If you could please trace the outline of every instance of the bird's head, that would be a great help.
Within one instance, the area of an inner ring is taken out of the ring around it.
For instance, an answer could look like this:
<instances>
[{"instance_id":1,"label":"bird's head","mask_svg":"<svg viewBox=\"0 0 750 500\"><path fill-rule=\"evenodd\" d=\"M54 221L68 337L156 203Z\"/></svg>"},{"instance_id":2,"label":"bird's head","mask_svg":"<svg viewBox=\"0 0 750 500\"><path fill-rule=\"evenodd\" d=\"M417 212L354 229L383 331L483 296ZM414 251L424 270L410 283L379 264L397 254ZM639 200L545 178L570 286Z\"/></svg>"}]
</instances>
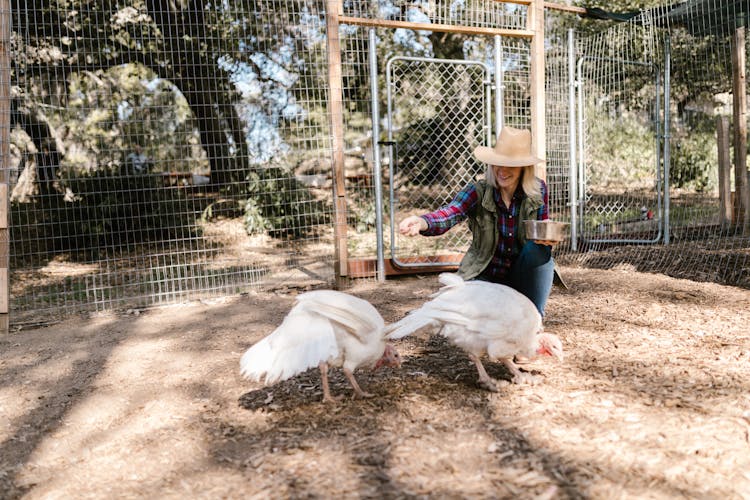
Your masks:
<instances>
[{"instance_id":1,"label":"bird's head","mask_svg":"<svg viewBox=\"0 0 750 500\"><path fill-rule=\"evenodd\" d=\"M383 366L386 366L394 368L399 368L401 365L401 358L399 354L393 345L386 343L383 355L374 365L373 369L377 369Z\"/></svg>"},{"instance_id":2,"label":"bird's head","mask_svg":"<svg viewBox=\"0 0 750 500\"><path fill-rule=\"evenodd\" d=\"M563 349L562 344L558 336L548 333L540 333L538 336L539 347L537 350L537 355L543 356L543 355L555 357L557 359L562 362L563 360Z\"/></svg>"}]
</instances>

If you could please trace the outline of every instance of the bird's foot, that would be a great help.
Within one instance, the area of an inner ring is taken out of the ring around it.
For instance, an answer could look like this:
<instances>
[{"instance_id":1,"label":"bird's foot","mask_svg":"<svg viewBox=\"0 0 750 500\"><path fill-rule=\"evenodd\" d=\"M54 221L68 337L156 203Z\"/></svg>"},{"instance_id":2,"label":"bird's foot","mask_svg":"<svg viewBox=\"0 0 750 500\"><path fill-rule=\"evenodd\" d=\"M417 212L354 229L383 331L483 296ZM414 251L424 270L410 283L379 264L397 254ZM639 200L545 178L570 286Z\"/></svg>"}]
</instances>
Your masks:
<instances>
[{"instance_id":1,"label":"bird's foot","mask_svg":"<svg viewBox=\"0 0 750 500\"><path fill-rule=\"evenodd\" d=\"M514 356L513 361L516 365L523 365L528 364L532 362L532 359L528 357L519 355L515 355L517 356Z\"/></svg>"},{"instance_id":2,"label":"bird's foot","mask_svg":"<svg viewBox=\"0 0 750 500\"><path fill-rule=\"evenodd\" d=\"M352 398L358 397L362 398L367 399L375 397L375 395L371 393L362 391L357 392L356 390L353 394Z\"/></svg>"},{"instance_id":3,"label":"bird's foot","mask_svg":"<svg viewBox=\"0 0 750 500\"><path fill-rule=\"evenodd\" d=\"M339 403L343 398L342 394L338 396L333 396L329 394L325 394L322 399L322 403L335 404Z\"/></svg>"},{"instance_id":4,"label":"bird's foot","mask_svg":"<svg viewBox=\"0 0 750 500\"><path fill-rule=\"evenodd\" d=\"M517 384L535 385L539 382L539 378L529 373L524 372L520 372L512 377L512 383Z\"/></svg>"},{"instance_id":5,"label":"bird's foot","mask_svg":"<svg viewBox=\"0 0 750 500\"><path fill-rule=\"evenodd\" d=\"M491 392L498 392L498 389L496 381L489 377L479 379L478 384L480 387L485 389Z\"/></svg>"}]
</instances>

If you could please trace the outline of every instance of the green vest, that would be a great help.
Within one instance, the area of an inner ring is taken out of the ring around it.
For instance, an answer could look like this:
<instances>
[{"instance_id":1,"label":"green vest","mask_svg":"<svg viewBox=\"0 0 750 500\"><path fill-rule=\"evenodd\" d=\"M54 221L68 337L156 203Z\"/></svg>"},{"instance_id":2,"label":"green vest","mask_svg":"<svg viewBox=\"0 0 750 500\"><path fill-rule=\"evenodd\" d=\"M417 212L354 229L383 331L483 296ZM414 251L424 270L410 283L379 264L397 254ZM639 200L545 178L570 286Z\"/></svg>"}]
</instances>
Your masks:
<instances>
[{"instance_id":1,"label":"green vest","mask_svg":"<svg viewBox=\"0 0 750 500\"><path fill-rule=\"evenodd\" d=\"M494 189L483 180L474 183L479 200L468 220L468 224L473 236L471 245L461 262L457 273L466 280L474 279L486 268L495 252L499 239L497 206L494 197ZM516 225L516 238L521 248L526 242L523 220L533 220L537 218L536 212L542 206L543 200L527 197L522 201L519 213L520 219Z\"/></svg>"}]
</instances>

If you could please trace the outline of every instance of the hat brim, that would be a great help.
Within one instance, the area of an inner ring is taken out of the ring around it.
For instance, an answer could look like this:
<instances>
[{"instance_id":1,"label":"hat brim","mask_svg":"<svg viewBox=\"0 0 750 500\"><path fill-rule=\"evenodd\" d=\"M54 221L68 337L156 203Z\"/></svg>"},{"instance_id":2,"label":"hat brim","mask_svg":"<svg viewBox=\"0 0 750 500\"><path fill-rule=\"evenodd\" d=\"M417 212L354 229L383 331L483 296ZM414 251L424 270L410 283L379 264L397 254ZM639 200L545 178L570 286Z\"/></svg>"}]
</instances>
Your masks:
<instances>
[{"instance_id":1,"label":"hat brim","mask_svg":"<svg viewBox=\"0 0 750 500\"><path fill-rule=\"evenodd\" d=\"M481 162L491 165L510 167L520 167L533 166L543 161L533 156L511 157L499 154L492 148L485 146L477 146L474 151L474 156Z\"/></svg>"}]
</instances>

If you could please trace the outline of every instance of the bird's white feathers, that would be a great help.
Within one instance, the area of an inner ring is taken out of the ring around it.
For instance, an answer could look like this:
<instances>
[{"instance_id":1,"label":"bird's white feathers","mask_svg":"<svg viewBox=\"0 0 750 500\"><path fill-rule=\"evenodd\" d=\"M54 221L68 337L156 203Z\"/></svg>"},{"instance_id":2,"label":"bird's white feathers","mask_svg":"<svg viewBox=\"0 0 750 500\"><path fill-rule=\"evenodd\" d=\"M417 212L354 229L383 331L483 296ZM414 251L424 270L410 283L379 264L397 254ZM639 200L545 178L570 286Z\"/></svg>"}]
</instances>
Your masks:
<instances>
[{"instance_id":1,"label":"bird's white feathers","mask_svg":"<svg viewBox=\"0 0 750 500\"><path fill-rule=\"evenodd\" d=\"M393 339L401 338L427 327L440 328L439 333L456 345L477 356L487 353L491 359L509 358L515 355L534 356L538 343L537 334L542 330L542 319L534 304L522 294L508 286L476 280L466 281L454 274L442 273L438 279L444 286L427 302L399 321L386 327L387 337Z\"/></svg>"},{"instance_id":2,"label":"bird's white feathers","mask_svg":"<svg viewBox=\"0 0 750 500\"><path fill-rule=\"evenodd\" d=\"M297 303L306 310L317 313L348 328L356 335L364 335L375 331L382 332L385 325L382 316L369 302L354 296L341 292L329 290L319 290L302 294L297 297Z\"/></svg>"},{"instance_id":3,"label":"bird's white feathers","mask_svg":"<svg viewBox=\"0 0 750 500\"><path fill-rule=\"evenodd\" d=\"M298 295L296 303L280 325L270 334L248 349L243 355L240 362L241 374L249 379L269 384L284 380L325 362L333 366L343 366L352 370L362 365L375 362L384 354L385 340L383 334L384 322L380 314L369 302L345 293L331 290L317 290Z\"/></svg>"}]
</instances>

